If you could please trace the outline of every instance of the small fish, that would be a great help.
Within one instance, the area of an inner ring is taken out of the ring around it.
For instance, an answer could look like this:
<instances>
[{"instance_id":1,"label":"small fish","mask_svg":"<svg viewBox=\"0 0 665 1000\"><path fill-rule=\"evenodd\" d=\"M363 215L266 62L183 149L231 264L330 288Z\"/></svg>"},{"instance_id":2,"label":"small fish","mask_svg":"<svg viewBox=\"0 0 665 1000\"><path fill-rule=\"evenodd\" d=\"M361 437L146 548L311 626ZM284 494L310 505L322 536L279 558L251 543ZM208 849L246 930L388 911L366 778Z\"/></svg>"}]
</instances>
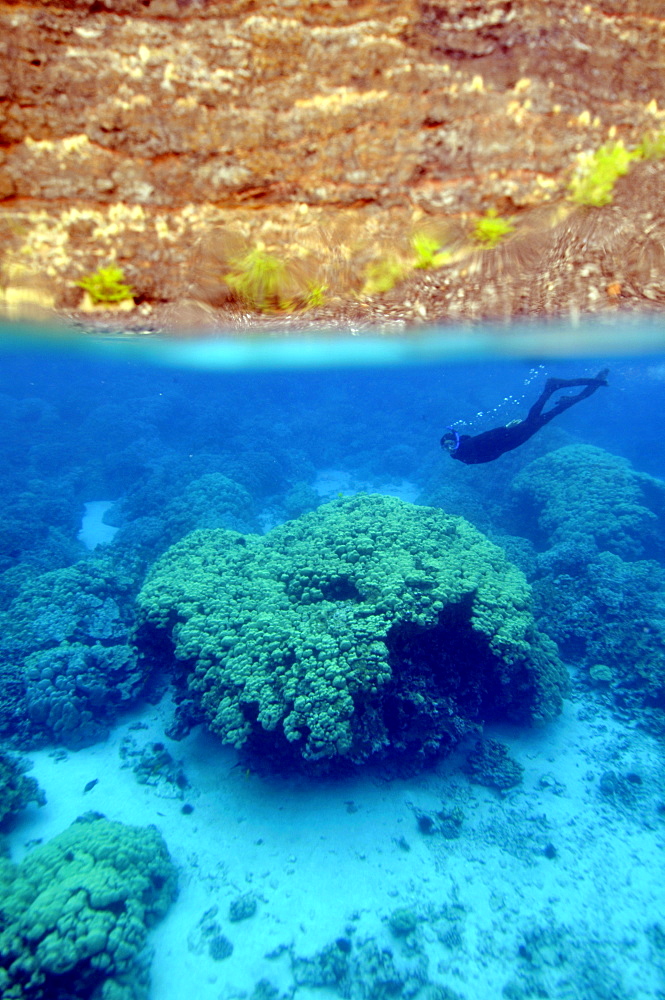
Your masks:
<instances>
[{"instance_id":1,"label":"small fish","mask_svg":"<svg viewBox=\"0 0 665 1000\"><path fill-rule=\"evenodd\" d=\"M85 786L83 790L84 794L90 791L95 787L99 780L96 778L89 781Z\"/></svg>"}]
</instances>

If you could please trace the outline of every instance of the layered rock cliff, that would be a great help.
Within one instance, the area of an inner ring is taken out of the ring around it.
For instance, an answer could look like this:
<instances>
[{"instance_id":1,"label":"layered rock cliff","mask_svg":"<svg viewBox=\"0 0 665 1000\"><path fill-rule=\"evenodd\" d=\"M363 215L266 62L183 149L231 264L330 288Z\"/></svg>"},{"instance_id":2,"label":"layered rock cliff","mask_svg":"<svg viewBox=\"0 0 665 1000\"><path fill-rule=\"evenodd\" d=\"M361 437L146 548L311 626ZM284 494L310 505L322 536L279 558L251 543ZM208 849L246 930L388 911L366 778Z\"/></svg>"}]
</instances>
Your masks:
<instances>
[{"instance_id":1,"label":"layered rock cliff","mask_svg":"<svg viewBox=\"0 0 665 1000\"><path fill-rule=\"evenodd\" d=\"M407 237L416 225L450 226L491 210L518 219L536 211L537 224L549 229L557 215L542 208L561 204L577 154L619 138L630 149L647 131L665 129L665 13L661 0L607 0L602 4L570 0L483 0L283 0L258 4L253 0L78 0L5 3L0 3L0 230L6 273L28 272L48 281L59 306L75 307L82 292L73 282L101 265L118 262L141 302L176 301L215 281L216 256L205 249L218 226L269 246L308 245L321 255L333 245L360 248L366 257Z\"/></svg>"}]
</instances>

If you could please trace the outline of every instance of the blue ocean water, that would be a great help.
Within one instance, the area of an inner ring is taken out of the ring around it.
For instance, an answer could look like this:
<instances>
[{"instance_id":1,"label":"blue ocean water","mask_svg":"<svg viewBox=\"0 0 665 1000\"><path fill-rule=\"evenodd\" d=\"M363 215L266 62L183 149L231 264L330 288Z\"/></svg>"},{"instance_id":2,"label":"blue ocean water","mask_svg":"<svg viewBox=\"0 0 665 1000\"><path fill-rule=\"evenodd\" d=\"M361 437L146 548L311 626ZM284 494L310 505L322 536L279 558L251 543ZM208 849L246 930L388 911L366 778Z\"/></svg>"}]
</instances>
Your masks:
<instances>
[{"instance_id":1,"label":"blue ocean water","mask_svg":"<svg viewBox=\"0 0 665 1000\"><path fill-rule=\"evenodd\" d=\"M176 998L193 991L210 998L563 998L665 998L665 775L665 447L663 440L665 341L657 324L630 328L442 331L414 340L152 341L148 338L67 340L8 329L0 347L0 619L0 777L8 852L0 911L0 986L5 997ZM477 467L453 461L438 443L448 425L471 435L523 418L549 378L591 377L607 367L609 385L567 410L514 451Z\"/></svg>"}]
</instances>

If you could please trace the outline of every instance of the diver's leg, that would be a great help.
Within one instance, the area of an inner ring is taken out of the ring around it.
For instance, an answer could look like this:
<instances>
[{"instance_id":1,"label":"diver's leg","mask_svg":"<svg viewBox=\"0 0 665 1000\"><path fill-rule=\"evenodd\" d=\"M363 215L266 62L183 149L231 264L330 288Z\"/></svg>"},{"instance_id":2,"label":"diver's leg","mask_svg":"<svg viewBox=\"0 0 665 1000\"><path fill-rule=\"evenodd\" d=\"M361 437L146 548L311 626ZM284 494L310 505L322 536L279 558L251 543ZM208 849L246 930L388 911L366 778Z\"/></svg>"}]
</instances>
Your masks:
<instances>
[{"instance_id":1,"label":"diver's leg","mask_svg":"<svg viewBox=\"0 0 665 1000\"><path fill-rule=\"evenodd\" d=\"M563 401L567 406L572 405L576 402L593 394L599 388L607 385L606 377L609 371L608 369L604 369L594 378L584 378L568 380L554 380L560 383L553 391L558 391L558 389L579 386L584 386L583 390L579 393L573 396L566 396L561 398L556 405Z\"/></svg>"},{"instance_id":2,"label":"diver's leg","mask_svg":"<svg viewBox=\"0 0 665 1000\"><path fill-rule=\"evenodd\" d=\"M551 383L555 383L550 389L548 397L563 388L578 386L583 386L582 391L572 396L564 396L557 400L551 410L544 414L541 411L545 401L544 399L540 409L541 419L546 423L580 401L592 395L600 388L608 385L606 378L610 369L604 369L594 378L586 378L566 380L560 379L549 379L546 385L546 392Z\"/></svg>"},{"instance_id":3,"label":"diver's leg","mask_svg":"<svg viewBox=\"0 0 665 1000\"><path fill-rule=\"evenodd\" d=\"M562 380L564 379L549 378L546 382L545 386L541 394L529 410L527 417L527 421L534 420L540 416L545 405L554 393L560 389L570 385L570 381Z\"/></svg>"},{"instance_id":4,"label":"diver's leg","mask_svg":"<svg viewBox=\"0 0 665 1000\"><path fill-rule=\"evenodd\" d=\"M602 386L607 386L606 378L610 369L604 369L593 378L583 378L571 379L551 378L547 379L543 392L530 409L528 418L540 416L546 403L553 394L563 389L580 386L585 387L581 393L571 397L563 397L556 405L565 400L569 401L563 409L582 399L586 398Z\"/></svg>"},{"instance_id":5,"label":"diver's leg","mask_svg":"<svg viewBox=\"0 0 665 1000\"><path fill-rule=\"evenodd\" d=\"M528 412L526 421L530 421L535 420L540 416L544 406L551 396L560 387L556 384L559 380L553 379L548 379L543 390L538 398Z\"/></svg>"},{"instance_id":6,"label":"diver's leg","mask_svg":"<svg viewBox=\"0 0 665 1000\"><path fill-rule=\"evenodd\" d=\"M602 370L594 377L584 377L572 379L550 378L546 380L545 391L549 391L550 394L560 389L578 386L586 386L598 383L603 385L607 385L607 375L610 373L608 368Z\"/></svg>"}]
</instances>

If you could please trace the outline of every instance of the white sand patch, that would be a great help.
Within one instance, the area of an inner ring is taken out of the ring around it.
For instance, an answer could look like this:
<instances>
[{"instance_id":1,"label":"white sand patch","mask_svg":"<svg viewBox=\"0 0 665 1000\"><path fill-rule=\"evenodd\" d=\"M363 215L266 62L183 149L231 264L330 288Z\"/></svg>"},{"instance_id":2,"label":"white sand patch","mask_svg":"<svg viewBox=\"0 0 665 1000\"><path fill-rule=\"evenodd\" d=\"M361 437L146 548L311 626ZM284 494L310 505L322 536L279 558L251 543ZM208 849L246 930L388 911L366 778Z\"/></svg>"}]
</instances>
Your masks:
<instances>
[{"instance_id":1,"label":"white sand patch","mask_svg":"<svg viewBox=\"0 0 665 1000\"><path fill-rule=\"evenodd\" d=\"M104 514L114 505L114 501L107 501L103 500L86 502L81 528L76 537L91 551L101 544L110 544L119 528L103 523Z\"/></svg>"},{"instance_id":2,"label":"white sand patch","mask_svg":"<svg viewBox=\"0 0 665 1000\"><path fill-rule=\"evenodd\" d=\"M327 469L319 471L313 484L314 490L322 497L328 500L335 499L340 496L349 496L361 493L379 494L396 497L409 502L415 502L419 492L418 487L408 480L384 481L380 482L365 480L343 470L337 469Z\"/></svg>"},{"instance_id":3,"label":"white sand patch","mask_svg":"<svg viewBox=\"0 0 665 1000\"><path fill-rule=\"evenodd\" d=\"M377 494L395 497L410 503L415 503L420 491L416 485L408 480L388 481L380 482L365 480L343 470L335 469L327 469L319 471L312 485L313 490L325 501L362 494ZM258 517L262 533L266 533L284 522L283 512L267 506Z\"/></svg>"},{"instance_id":4,"label":"white sand patch","mask_svg":"<svg viewBox=\"0 0 665 1000\"><path fill-rule=\"evenodd\" d=\"M494 729L487 734L504 741L525 768L524 782L504 797L470 782L459 769L467 748L414 778L388 781L365 771L343 780L260 777L237 765L237 754L200 729L178 744L163 737L163 723L171 709L166 701L127 718L103 744L59 757L52 751L35 752L33 774L47 793L47 806L26 810L10 838L12 856L19 861L31 839L52 837L89 808L116 820L158 826L180 871L180 895L164 921L150 933L155 952L152 970L154 1000L182 1000L183 995L221 1000L250 996L262 976L297 1000L328 1000L341 994L332 988L294 987L289 952L307 957L344 935L356 945L368 936L392 952L396 963L412 960L415 946L431 982L447 985L468 999L498 996L521 967L535 977L584 975L577 963L601 963L603 977L620 972L626 997L653 997L662 972L649 952L645 930L665 914L665 832L656 807L663 790L656 743L596 711L587 715L569 702L560 721L538 730ZM176 786L139 785L130 765L123 768L119 749L128 737L139 747L160 740L181 764L190 784L179 799ZM462 836L452 840L419 831L412 806L427 810L463 809ZM623 808L599 794L599 777L609 769L640 774L636 807ZM235 947L229 959L214 961L196 929L204 914L217 906L212 918ZM539 928L563 939L551 946L552 968L524 952L526 935ZM418 914L418 929L406 939L394 938L387 925L388 915L401 906ZM258 900L256 915L236 923L229 921L229 903L248 891ZM555 969L556 947L564 952L560 973ZM189 816L182 813L184 802L195 807ZM97 777L99 782L85 794L85 785ZM556 856L544 853L550 843Z\"/></svg>"}]
</instances>

